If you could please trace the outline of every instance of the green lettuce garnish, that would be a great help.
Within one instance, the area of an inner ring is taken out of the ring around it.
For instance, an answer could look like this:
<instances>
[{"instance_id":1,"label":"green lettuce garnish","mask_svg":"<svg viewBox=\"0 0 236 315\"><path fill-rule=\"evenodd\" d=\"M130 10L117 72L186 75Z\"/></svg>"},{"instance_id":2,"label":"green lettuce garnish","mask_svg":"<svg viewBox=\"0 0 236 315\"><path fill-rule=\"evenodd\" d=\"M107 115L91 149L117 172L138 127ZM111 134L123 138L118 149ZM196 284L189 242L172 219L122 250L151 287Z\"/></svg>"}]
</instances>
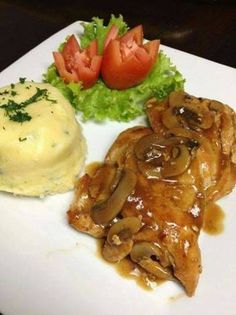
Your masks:
<instances>
[{"instance_id":1,"label":"green lettuce garnish","mask_svg":"<svg viewBox=\"0 0 236 315\"><path fill-rule=\"evenodd\" d=\"M66 84L59 76L55 66L52 64L44 75L44 81L49 83L58 88L69 101L76 110L82 112L82 116L84 120L104 121L105 120L128 121L132 120L138 116L144 114L143 107L144 102L150 98L155 97L160 100L166 98L171 91L183 89L185 81L180 73L163 52L160 52L157 60L151 72L145 80L137 86L123 90L117 90L108 88L100 77L94 86L88 89L83 89L79 83L72 83ZM100 51L102 48L106 34L113 23L118 26L120 35L124 34L129 29L123 20L122 16L116 17L112 15L109 23L105 27L103 20L98 18L93 18L91 23L83 24L84 32L80 39L82 47L86 47L90 42L96 38L99 43Z\"/></svg>"},{"instance_id":2,"label":"green lettuce garnish","mask_svg":"<svg viewBox=\"0 0 236 315\"><path fill-rule=\"evenodd\" d=\"M122 15L120 15L116 17L112 14L109 22L107 26L104 25L104 20L100 18L96 17L93 17L91 22L89 23L82 23L82 25L84 29L84 33L80 36L80 43L82 48L86 48L91 41L95 39L97 39L98 43L98 49L100 54L102 54L104 43L105 38L112 25L114 24L118 27L119 31L119 35L121 36L127 32L128 28L127 24L124 21Z\"/></svg>"}]
</instances>

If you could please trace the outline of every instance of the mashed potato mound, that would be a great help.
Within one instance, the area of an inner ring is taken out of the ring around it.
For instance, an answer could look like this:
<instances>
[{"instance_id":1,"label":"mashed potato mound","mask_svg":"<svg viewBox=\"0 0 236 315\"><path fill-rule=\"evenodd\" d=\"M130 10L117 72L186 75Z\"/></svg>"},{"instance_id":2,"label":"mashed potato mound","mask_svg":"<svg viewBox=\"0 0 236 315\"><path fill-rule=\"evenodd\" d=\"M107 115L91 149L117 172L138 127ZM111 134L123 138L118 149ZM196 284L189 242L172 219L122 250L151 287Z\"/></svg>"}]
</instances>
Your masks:
<instances>
[{"instance_id":1,"label":"mashed potato mound","mask_svg":"<svg viewBox=\"0 0 236 315\"><path fill-rule=\"evenodd\" d=\"M86 152L86 147L85 140L82 134L80 126L76 120L74 111L70 104L57 89L48 84L42 84L30 82L23 82L0 88L0 190L10 192L16 194L30 196L41 196L63 192L73 189L76 176L81 170L84 164Z\"/></svg>"}]
</instances>

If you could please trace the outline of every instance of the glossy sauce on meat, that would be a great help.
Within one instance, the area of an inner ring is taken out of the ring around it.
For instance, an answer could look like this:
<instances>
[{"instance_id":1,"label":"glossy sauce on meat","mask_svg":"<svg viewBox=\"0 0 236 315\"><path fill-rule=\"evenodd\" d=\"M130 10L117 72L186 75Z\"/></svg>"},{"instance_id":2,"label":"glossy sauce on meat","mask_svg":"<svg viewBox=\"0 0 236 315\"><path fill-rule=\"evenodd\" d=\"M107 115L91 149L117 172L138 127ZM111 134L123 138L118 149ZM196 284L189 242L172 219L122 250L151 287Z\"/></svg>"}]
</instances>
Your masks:
<instances>
[{"instance_id":1,"label":"glossy sauce on meat","mask_svg":"<svg viewBox=\"0 0 236 315\"><path fill-rule=\"evenodd\" d=\"M162 284L166 280L161 280L152 275L147 273L144 269L141 269L138 265L134 263L128 258L124 258L119 262L117 262L114 266L119 275L127 279L133 280L143 289L149 291Z\"/></svg>"},{"instance_id":2,"label":"glossy sauce on meat","mask_svg":"<svg viewBox=\"0 0 236 315\"><path fill-rule=\"evenodd\" d=\"M221 234L224 230L224 222L225 214L220 206L215 203L209 203L205 209L204 222L203 227L203 231L210 235L217 235Z\"/></svg>"},{"instance_id":3,"label":"glossy sauce on meat","mask_svg":"<svg viewBox=\"0 0 236 315\"><path fill-rule=\"evenodd\" d=\"M96 162L88 167L84 176L78 180L74 199L68 212L69 223L78 230L104 240L101 249L103 258L116 266L120 274L130 277L142 284L155 285L157 279L178 280L184 287L187 295L192 296L195 291L201 271L201 255L198 243L199 234L202 228L216 234L222 232L222 212L212 203L233 190L236 179L236 126L236 120L234 111L221 103L191 96L181 91L172 93L169 98L162 103L152 99L147 105L147 113L151 127L138 126L123 131L111 146L102 164Z\"/></svg>"},{"instance_id":4,"label":"glossy sauce on meat","mask_svg":"<svg viewBox=\"0 0 236 315\"><path fill-rule=\"evenodd\" d=\"M92 177L96 172L98 168L102 165L102 162L97 161L93 161L95 162L92 162L87 165L86 164L85 173L86 173L90 176Z\"/></svg>"},{"instance_id":5,"label":"glossy sauce on meat","mask_svg":"<svg viewBox=\"0 0 236 315\"><path fill-rule=\"evenodd\" d=\"M114 264L113 265L118 274L122 277L128 280L132 280L136 282L138 286L147 291L153 290L156 286L161 285L166 280L162 280L158 279L153 275L149 273L148 273L138 265L133 262L129 258L125 258L120 261ZM104 262L104 259L102 255L102 251L104 244L104 239L100 239L98 240L97 241L97 256L98 258L103 260Z\"/></svg>"}]
</instances>

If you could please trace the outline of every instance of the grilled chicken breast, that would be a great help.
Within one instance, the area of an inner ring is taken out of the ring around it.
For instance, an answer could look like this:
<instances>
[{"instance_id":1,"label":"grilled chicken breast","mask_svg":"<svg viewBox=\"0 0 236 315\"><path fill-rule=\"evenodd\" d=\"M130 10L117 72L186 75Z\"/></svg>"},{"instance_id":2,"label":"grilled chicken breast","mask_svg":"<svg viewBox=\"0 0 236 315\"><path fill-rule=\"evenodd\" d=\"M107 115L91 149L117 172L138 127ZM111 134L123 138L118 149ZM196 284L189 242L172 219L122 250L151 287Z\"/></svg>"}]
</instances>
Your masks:
<instances>
[{"instance_id":1,"label":"grilled chicken breast","mask_svg":"<svg viewBox=\"0 0 236 315\"><path fill-rule=\"evenodd\" d=\"M68 212L69 223L78 230L89 234L95 237L103 237L105 241L103 249L103 255L105 259L113 263L127 257L144 270L157 278L180 281L190 297L194 294L201 270L201 257L198 242L199 234L203 224L205 207L207 203L214 201L228 193L234 188L236 176L235 167L236 158L235 139L235 113L229 107L218 102L191 96L183 92L173 92L168 99L162 102L152 99L146 105L146 110L150 123L150 127L139 126L126 130L119 135L109 150L104 161L93 174L85 174L77 183L75 197Z\"/></svg>"}]
</instances>

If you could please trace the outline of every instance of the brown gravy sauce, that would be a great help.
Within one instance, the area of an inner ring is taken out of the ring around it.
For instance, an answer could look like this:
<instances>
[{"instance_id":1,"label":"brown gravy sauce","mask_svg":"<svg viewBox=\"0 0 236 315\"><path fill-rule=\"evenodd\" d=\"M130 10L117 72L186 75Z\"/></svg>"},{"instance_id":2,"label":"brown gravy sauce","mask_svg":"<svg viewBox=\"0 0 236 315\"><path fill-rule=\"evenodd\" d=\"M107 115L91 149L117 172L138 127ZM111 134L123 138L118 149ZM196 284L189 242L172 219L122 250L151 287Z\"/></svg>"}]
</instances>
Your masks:
<instances>
[{"instance_id":1,"label":"brown gravy sauce","mask_svg":"<svg viewBox=\"0 0 236 315\"><path fill-rule=\"evenodd\" d=\"M224 221L225 215L223 211L220 206L213 202L207 205L205 211L204 218L203 231L210 235L218 235L222 233L224 229Z\"/></svg>"},{"instance_id":2,"label":"brown gravy sauce","mask_svg":"<svg viewBox=\"0 0 236 315\"><path fill-rule=\"evenodd\" d=\"M120 261L120 262L113 264L113 266L119 275L123 277L124 278L134 280L138 286L139 286L143 289L149 291L153 290L156 286L161 284L165 282L165 280L161 280L152 275L147 273L146 271L136 264L132 262L129 258L125 258ZM103 259L102 253L102 247L103 249L104 240L102 239L98 239L97 242L97 256L105 262L107 261ZM107 262L110 266L112 264L108 262Z\"/></svg>"},{"instance_id":3,"label":"brown gravy sauce","mask_svg":"<svg viewBox=\"0 0 236 315\"><path fill-rule=\"evenodd\" d=\"M135 281L137 285L148 291L165 282L165 280L161 280L156 278L152 275L148 274L146 271L136 264L132 262L129 258L125 258L118 263L112 264L119 275L127 279L131 279ZM205 210L204 218L203 231L210 235L218 235L223 232L224 228L224 219L225 215L221 207L213 202L208 204ZM88 175L93 176L96 171L103 163L95 161L87 165L85 171ZM105 240L97 240L97 256L105 261L102 256L102 248Z\"/></svg>"},{"instance_id":4,"label":"brown gravy sauce","mask_svg":"<svg viewBox=\"0 0 236 315\"><path fill-rule=\"evenodd\" d=\"M159 285L165 281L163 280L158 279L152 275L147 273L146 271L136 264L132 262L129 258L125 258L120 261L120 262L113 264L114 267L116 271L117 271L119 275L127 279L131 279L135 281L137 284L139 286L145 290L149 291L151 290L158 285ZM86 166L85 171L89 176L93 176L97 170L103 163L95 161L91 163ZM98 239L97 242L97 256L101 259L106 262L103 257L102 254L102 250L104 242L104 239Z\"/></svg>"},{"instance_id":5,"label":"brown gravy sauce","mask_svg":"<svg viewBox=\"0 0 236 315\"><path fill-rule=\"evenodd\" d=\"M120 275L125 278L134 280L137 284L139 286L143 289L147 290L148 291L152 290L159 285L165 282L165 280L162 280L158 279L152 275L147 273L147 272L134 263L129 259L127 257L120 261L120 262L115 264L115 268L119 275Z\"/></svg>"},{"instance_id":6,"label":"brown gravy sauce","mask_svg":"<svg viewBox=\"0 0 236 315\"><path fill-rule=\"evenodd\" d=\"M156 279L155 277L149 274L144 270L127 258L125 258L118 263L112 264L119 275L125 278L134 280L137 284L139 286L145 290L149 291L154 289L157 286L165 282L165 280ZM224 228L224 223L223 223L225 215L221 207L214 203L209 203L205 210L205 217L203 227L204 232L210 235L218 235L223 232ZM97 247L98 249L97 253L99 257L105 261L102 256L102 248L105 240L97 240Z\"/></svg>"}]
</instances>

